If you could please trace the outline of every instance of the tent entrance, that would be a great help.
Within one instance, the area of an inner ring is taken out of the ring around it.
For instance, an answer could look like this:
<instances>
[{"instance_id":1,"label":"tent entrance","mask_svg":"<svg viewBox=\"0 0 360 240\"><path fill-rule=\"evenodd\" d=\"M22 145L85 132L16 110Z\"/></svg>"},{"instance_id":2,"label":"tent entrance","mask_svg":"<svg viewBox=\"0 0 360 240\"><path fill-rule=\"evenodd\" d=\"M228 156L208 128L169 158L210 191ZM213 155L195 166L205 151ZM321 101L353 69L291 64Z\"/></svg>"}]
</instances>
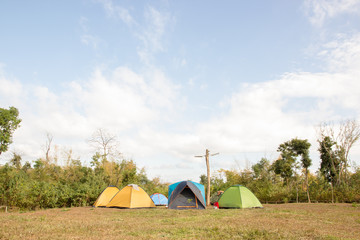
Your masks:
<instances>
[{"instance_id":1,"label":"tent entrance","mask_svg":"<svg viewBox=\"0 0 360 240\"><path fill-rule=\"evenodd\" d=\"M198 205L197 198L190 188L187 185L183 190L178 196L176 200L175 200L177 204L177 208L198 208Z\"/></svg>"},{"instance_id":2,"label":"tent entrance","mask_svg":"<svg viewBox=\"0 0 360 240\"><path fill-rule=\"evenodd\" d=\"M198 186L196 186L193 182L189 181L181 181L183 182L176 183L176 187L171 192L171 194L169 200L169 206L168 204L169 209L176 209L180 210L191 209L205 209L204 197L201 191ZM169 193L171 188L170 184L169 189ZM204 189L203 186L202 189Z\"/></svg>"}]
</instances>

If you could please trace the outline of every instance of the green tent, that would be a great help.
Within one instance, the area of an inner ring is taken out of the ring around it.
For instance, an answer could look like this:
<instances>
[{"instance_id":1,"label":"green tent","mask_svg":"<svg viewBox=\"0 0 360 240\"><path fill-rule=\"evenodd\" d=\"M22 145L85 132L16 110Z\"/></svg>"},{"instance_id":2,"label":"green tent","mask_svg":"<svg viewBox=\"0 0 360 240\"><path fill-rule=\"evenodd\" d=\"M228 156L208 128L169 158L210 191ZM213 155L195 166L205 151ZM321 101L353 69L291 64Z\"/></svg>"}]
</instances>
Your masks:
<instances>
[{"instance_id":1,"label":"green tent","mask_svg":"<svg viewBox=\"0 0 360 240\"><path fill-rule=\"evenodd\" d=\"M241 185L234 185L230 187L223 193L218 202L219 206L219 208L261 208L263 207L260 202L254 194L247 188Z\"/></svg>"}]
</instances>

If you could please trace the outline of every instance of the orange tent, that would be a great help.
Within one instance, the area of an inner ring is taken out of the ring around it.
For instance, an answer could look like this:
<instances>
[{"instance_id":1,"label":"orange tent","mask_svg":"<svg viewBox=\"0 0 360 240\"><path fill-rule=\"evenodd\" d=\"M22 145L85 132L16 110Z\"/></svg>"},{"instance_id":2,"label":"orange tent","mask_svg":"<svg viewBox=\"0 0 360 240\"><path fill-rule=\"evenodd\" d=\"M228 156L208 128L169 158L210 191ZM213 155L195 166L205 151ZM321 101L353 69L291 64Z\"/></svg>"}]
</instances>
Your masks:
<instances>
[{"instance_id":1,"label":"orange tent","mask_svg":"<svg viewBox=\"0 0 360 240\"><path fill-rule=\"evenodd\" d=\"M106 206L107 207L131 208L148 208L155 207L154 203L149 196L142 188L137 185L133 184L130 184L118 192L116 194Z\"/></svg>"},{"instance_id":2,"label":"orange tent","mask_svg":"<svg viewBox=\"0 0 360 240\"><path fill-rule=\"evenodd\" d=\"M98 197L93 206L96 207L105 207L116 194L119 190L117 187L113 186L108 186L108 187L104 189L100 195Z\"/></svg>"}]
</instances>

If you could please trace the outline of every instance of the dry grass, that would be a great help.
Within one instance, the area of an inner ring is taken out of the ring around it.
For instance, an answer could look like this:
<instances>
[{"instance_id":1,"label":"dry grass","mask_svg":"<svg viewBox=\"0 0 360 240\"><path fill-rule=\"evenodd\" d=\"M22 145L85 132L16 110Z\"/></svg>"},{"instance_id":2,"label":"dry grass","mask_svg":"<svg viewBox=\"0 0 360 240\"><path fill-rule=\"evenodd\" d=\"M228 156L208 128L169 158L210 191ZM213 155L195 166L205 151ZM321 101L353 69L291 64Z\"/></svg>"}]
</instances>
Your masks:
<instances>
[{"instance_id":1,"label":"dry grass","mask_svg":"<svg viewBox=\"0 0 360 240\"><path fill-rule=\"evenodd\" d=\"M231 210L227 209L207 209L206 211L194 210L177 211L163 208L151 209L135 209L129 210L123 209L89 208L52 209L21 213L0 213L0 239L360 239L360 206L348 204L282 204L280 205L265 205L263 209L249 209L245 210L235 209Z\"/></svg>"}]
</instances>

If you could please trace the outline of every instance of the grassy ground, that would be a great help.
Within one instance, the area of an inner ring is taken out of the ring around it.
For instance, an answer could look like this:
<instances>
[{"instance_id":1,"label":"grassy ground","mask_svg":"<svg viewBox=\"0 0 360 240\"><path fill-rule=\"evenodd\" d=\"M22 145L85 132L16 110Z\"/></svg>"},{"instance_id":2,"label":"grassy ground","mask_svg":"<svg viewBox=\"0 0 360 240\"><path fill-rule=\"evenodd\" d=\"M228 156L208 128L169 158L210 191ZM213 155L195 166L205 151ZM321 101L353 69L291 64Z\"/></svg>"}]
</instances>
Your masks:
<instances>
[{"instance_id":1,"label":"grassy ground","mask_svg":"<svg viewBox=\"0 0 360 240\"><path fill-rule=\"evenodd\" d=\"M52 209L21 213L0 213L0 239L360 239L360 206L352 204L283 204L279 205L264 205L264 209L227 209L187 210L181 211L162 208L152 209L113 209L84 207L82 208Z\"/></svg>"}]
</instances>

